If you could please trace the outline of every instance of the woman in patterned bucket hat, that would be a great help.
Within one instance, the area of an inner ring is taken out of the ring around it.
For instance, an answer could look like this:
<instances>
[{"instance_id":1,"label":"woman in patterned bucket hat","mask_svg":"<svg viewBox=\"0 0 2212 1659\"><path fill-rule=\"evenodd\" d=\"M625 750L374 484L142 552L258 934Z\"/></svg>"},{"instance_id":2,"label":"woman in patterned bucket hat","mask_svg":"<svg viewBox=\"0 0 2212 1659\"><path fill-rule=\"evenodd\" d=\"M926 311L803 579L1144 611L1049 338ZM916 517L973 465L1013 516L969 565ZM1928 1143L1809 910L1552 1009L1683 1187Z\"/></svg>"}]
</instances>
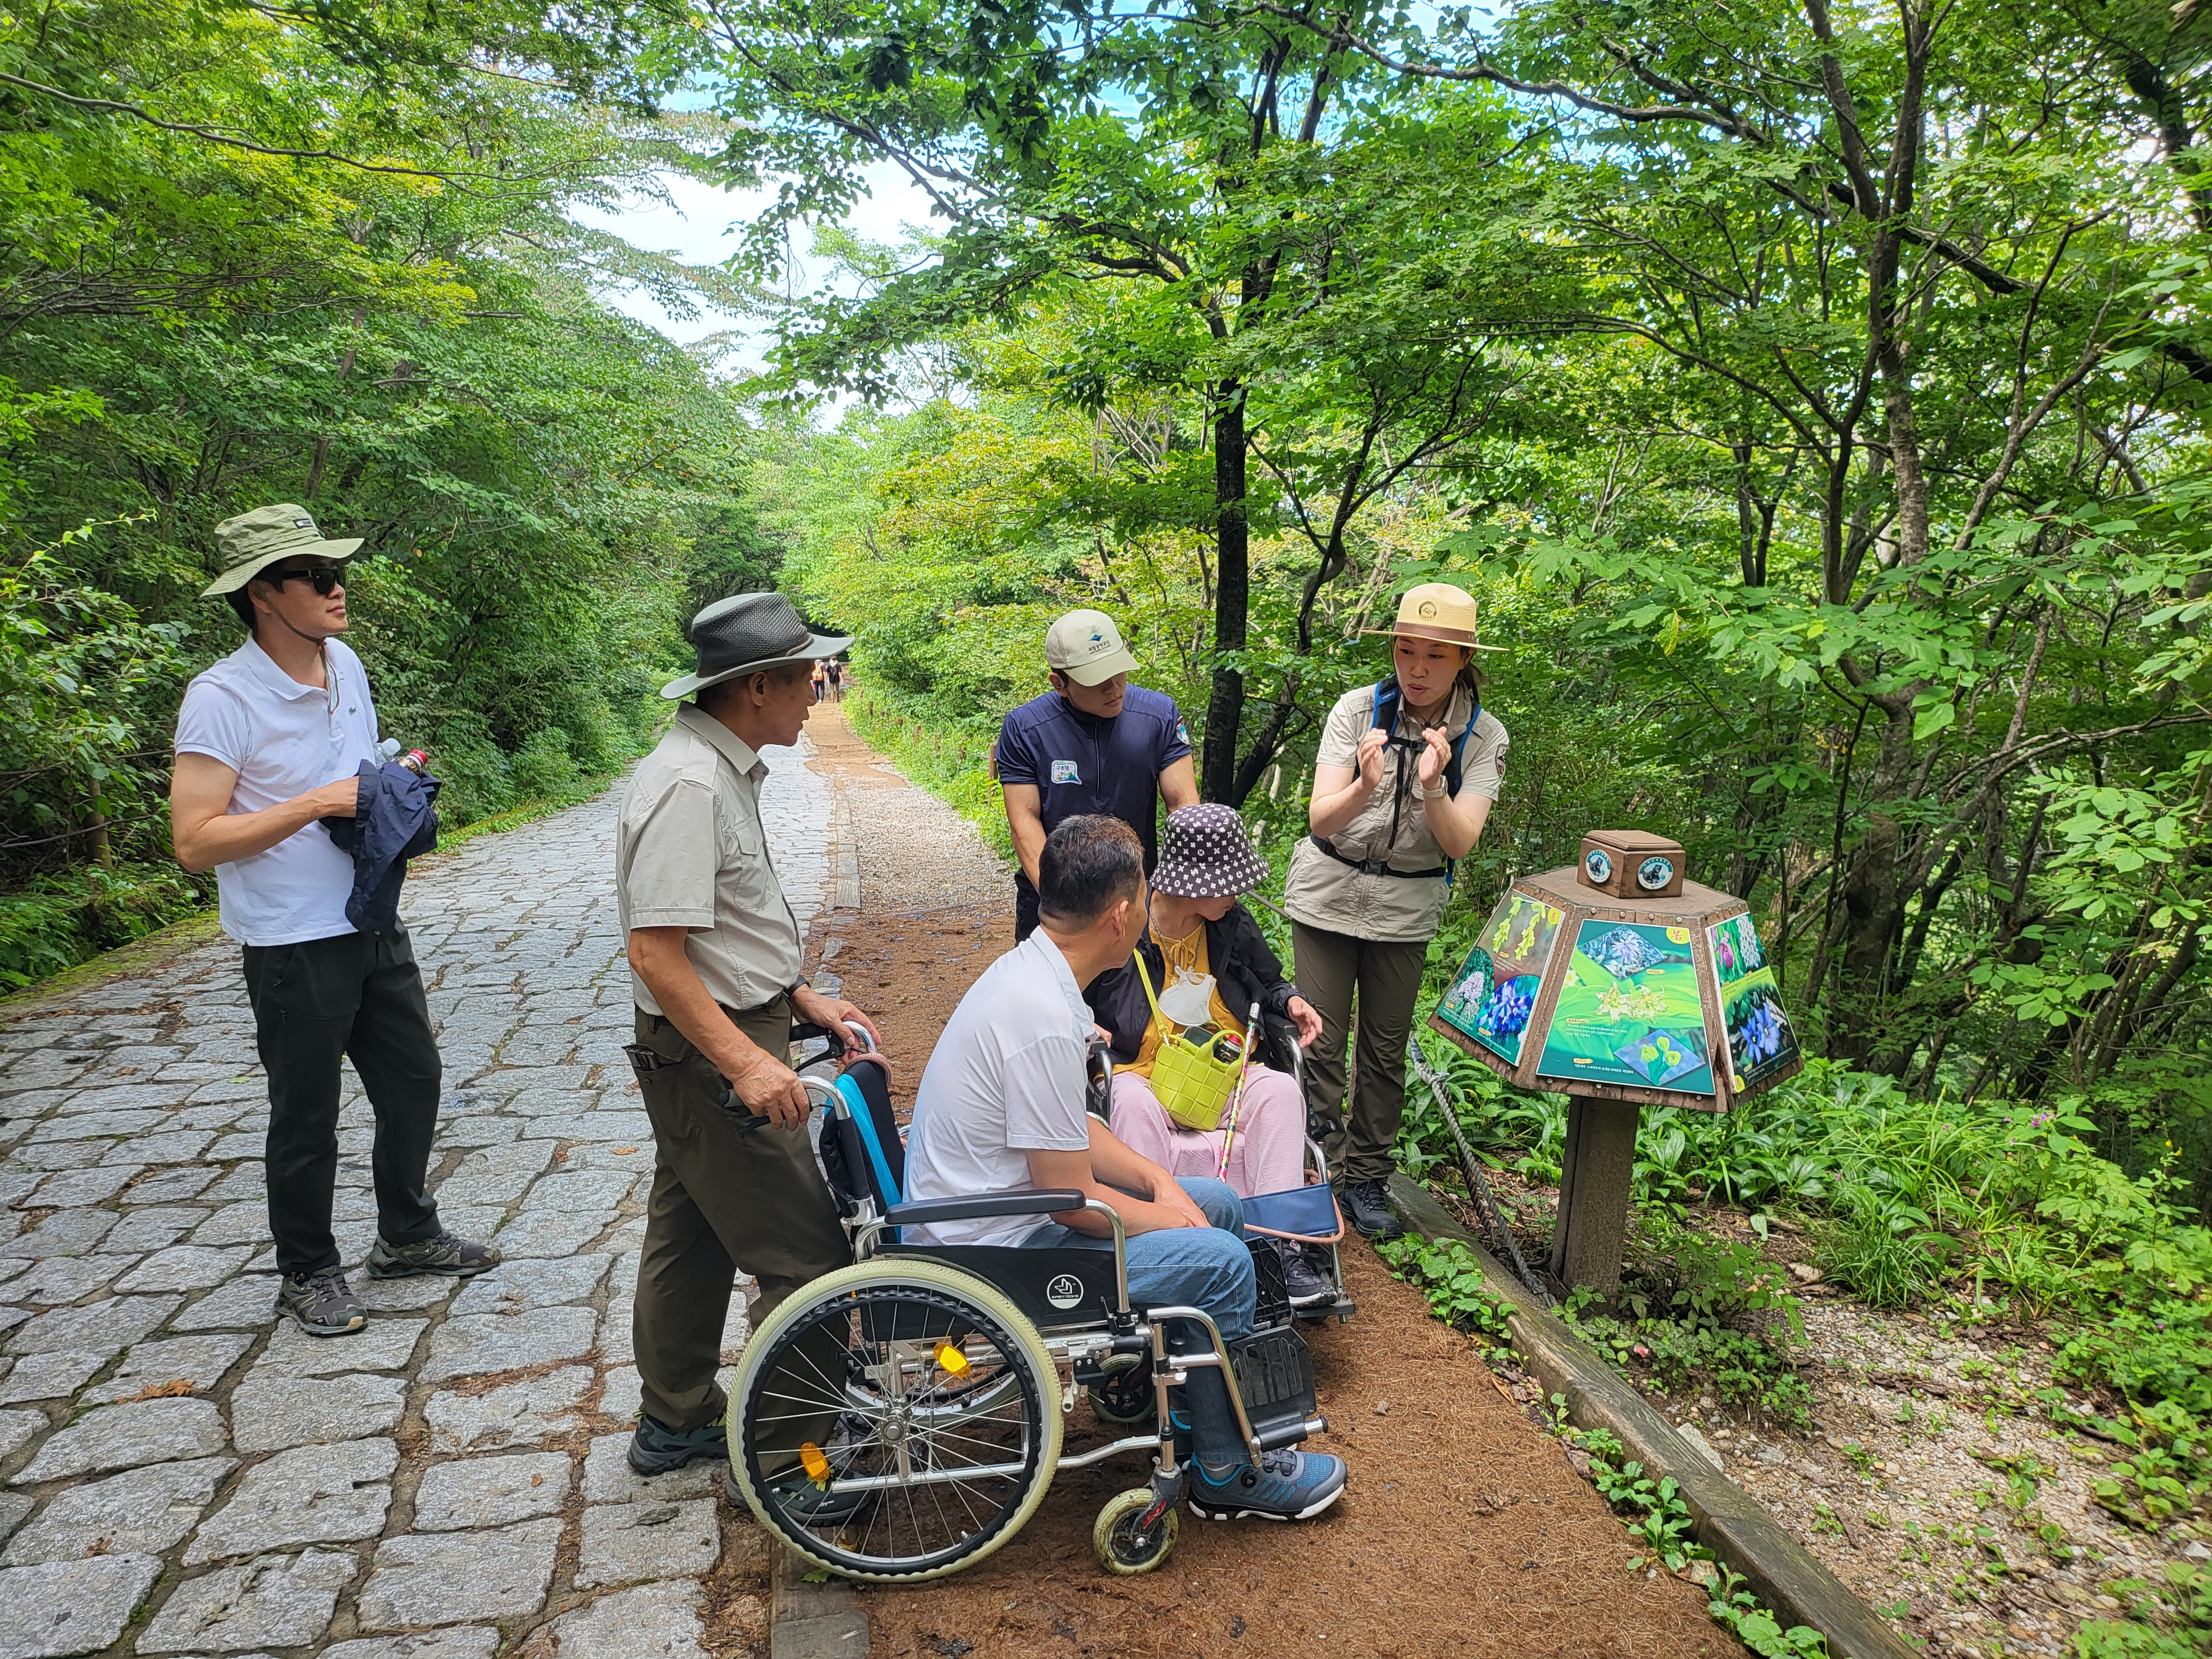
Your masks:
<instances>
[{"instance_id":1,"label":"woman in patterned bucket hat","mask_svg":"<svg viewBox=\"0 0 2212 1659\"><path fill-rule=\"evenodd\" d=\"M1302 1048L1321 1035L1321 1018L1283 975L1280 964L1238 897L1266 880L1269 866L1253 850L1237 813L1227 805L1201 803L1170 814L1151 885L1149 927L1137 945L1156 994L1185 975L1213 981L1206 1018L1218 1030L1249 1041L1244 1018L1256 1000L1266 1021L1286 1024ZM1227 1125L1207 1133L1188 1129L1170 1119L1148 1080L1163 1036L1133 961L1100 975L1087 988L1086 1000L1108 1036L1115 1069L1111 1101L1111 1129L1127 1146L1178 1176L1212 1176L1220 1170L1224 1141L1230 1154L1224 1177L1243 1198L1288 1190L1303 1184L1305 1107L1297 1081L1289 1073L1255 1063L1249 1066L1231 1140ZM1292 1304L1305 1307L1334 1298L1334 1291L1297 1247L1277 1240Z\"/></svg>"}]
</instances>

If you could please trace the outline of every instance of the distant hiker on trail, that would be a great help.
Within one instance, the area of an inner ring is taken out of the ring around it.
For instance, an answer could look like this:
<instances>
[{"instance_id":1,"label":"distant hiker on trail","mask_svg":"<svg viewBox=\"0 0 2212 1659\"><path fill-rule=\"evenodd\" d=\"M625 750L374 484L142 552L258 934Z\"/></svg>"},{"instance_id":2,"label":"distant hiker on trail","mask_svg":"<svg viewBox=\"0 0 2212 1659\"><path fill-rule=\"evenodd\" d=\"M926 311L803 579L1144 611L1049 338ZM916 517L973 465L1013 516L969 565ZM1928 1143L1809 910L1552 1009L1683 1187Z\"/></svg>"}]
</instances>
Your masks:
<instances>
[{"instance_id":1,"label":"distant hiker on trail","mask_svg":"<svg viewBox=\"0 0 2212 1659\"><path fill-rule=\"evenodd\" d=\"M1332 708L1318 747L1307 838L1294 848L1282 907L1291 918L1296 980L1322 1017L1322 1034L1307 1054L1310 1104L1334 1128L1327 1151L1343 1176L1341 1193L1353 1225L1370 1239L1395 1237L1401 1231L1384 1194L1403 1105L1407 1046L1429 942L1439 928L1454 862L1474 848L1500 789L1509 735L1496 716L1482 709L1473 658L1477 643L1475 600L1458 587L1431 582L1407 591L1393 629L1393 675L1346 692ZM1346 1085L1345 1052L1356 992L1358 1017L1357 1078L1348 1121L1341 1115Z\"/></svg>"},{"instance_id":2,"label":"distant hiker on trail","mask_svg":"<svg viewBox=\"0 0 2212 1659\"><path fill-rule=\"evenodd\" d=\"M425 1188L442 1072L419 969L404 922L375 935L360 932L345 915L356 870L319 820L356 816L362 763L377 761L377 714L360 659L336 637L349 626L341 574L360 539L325 540L303 507L279 503L225 520L215 531L226 568L202 597L223 596L250 633L246 643L192 680L179 709L171 800L173 848L186 871L216 872L222 927L243 947L243 969L270 1099L264 1172L279 1279L276 1306L311 1334L332 1337L364 1328L367 1310L348 1283L331 1228L343 1056L353 1060L377 1121L372 1163L379 1231L366 1266L374 1279L430 1273L466 1278L498 1264L496 1249L447 1234Z\"/></svg>"},{"instance_id":3,"label":"distant hiker on trail","mask_svg":"<svg viewBox=\"0 0 2212 1659\"><path fill-rule=\"evenodd\" d=\"M1149 895L1147 925L1132 956L1102 972L1085 987L1085 1000L1109 1039L1114 1069L1110 1109L1113 1133L1130 1149L1179 1177L1221 1176L1243 1199L1286 1191L1304 1182L1305 1103L1295 1077L1253 1060L1231 1127L1203 1130L1176 1123L1162 1104L1151 1080L1170 1017L1157 1003L1180 975L1210 988L1206 1024L1248 1042L1258 1040L1243 1022L1255 1002L1266 1020L1287 1021L1301 1048L1319 1038L1321 1017L1284 975L1254 918L1237 900L1267 880L1269 866L1251 847L1237 812L1224 804L1202 804L1170 813ZM1303 1308L1332 1299L1334 1292L1299 1246L1278 1241L1291 1305Z\"/></svg>"},{"instance_id":4,"label":"distant hiker on trail","mask_svg":"<svg viewBox=\"0 0 2212 1659\"><path fill-rule=\"evenodd\" d=\"M1053 690L1008 713L992 754L1020 868L1016 884L1016 940L1024 941L1038 925L1038 861L1049 832L1071 816L1103 813L1129 824L1140 837L1147 874L1158 859L1157 812L1162 800L1170 812L1198 802L1191 746L1183 719L1171 697L1128 683L1138 665L1110 617L1088 609L1072 611L1054 622L1046 633L1045 653Z\"/></svg>"},{"instance_id":5,"label":"distant hiker on trail","mask_svg":"<svg viewBox=\"0 0 2212 1659\"><path fill-rule=\"evenodd\" d=\"M763 747L795 745L809 713L818 661L850 641L812 634L787 596L753 592L706 606L690 625L697 671L662 688L664 698L689 698L656 749L640 764L618 811L617 868L620 916L633 975L635 1042L628 1050L654 1132L657 1154L634 1309L634 1337L643 1406L627 1457L637 1473L653 1475L702 1458L726 1459L726 1396L715 1376L736 1273L744 1270L759 1281L761 1316L811 1279L851 1261L851 1250L807 1134L810 1103L787 1060L793 1021L815 1023L858 1048L842 1022L869 1024L857 1006L815 991L802 975L802 936L775 872L759 806ZM800 1441L830 1442L836 1413L822 1423L793 1422L788 1451L763 1472L772 1480L797 1467ZM842 1348L816 1357L842 1374Z\"/></svg>"}]
</instances>

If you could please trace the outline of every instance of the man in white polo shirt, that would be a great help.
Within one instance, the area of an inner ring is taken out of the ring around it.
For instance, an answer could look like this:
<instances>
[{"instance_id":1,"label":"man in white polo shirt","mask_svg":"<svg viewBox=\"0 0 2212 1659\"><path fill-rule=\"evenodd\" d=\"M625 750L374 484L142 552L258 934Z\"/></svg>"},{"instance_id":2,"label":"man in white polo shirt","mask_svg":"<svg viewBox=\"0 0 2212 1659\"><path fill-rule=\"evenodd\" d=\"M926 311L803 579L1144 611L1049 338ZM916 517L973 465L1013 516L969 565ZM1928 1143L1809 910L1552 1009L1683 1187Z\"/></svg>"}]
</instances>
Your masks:
<instances>
[{"instance_id":1,"label":"man in white polo shirt","mask_svg":"<svg viewBox=\"0 0 2212 1659\"><path fill-rule=\"evenodd\" d=\"M245 645L191 682L179 714L171 801L173 845L185 869L216 872L222 926L239 943L271 1102L264 1169L280 1278L276 1306L312 1334L330 1337L363 1328L367 1311L345 1279L331 1229L342 1056L353 1059L377 1119L372 1165L380 1227L367 1266L372 1277L474 1274L498 1263L496 1250L445 1233L425 1185L442 1072L419 971L404 923L376 936L362 934L345 916L354 866L319 820L356 815L360 765L376 757L377 718L360 658L335 637L349 627L341 572L360 540L325 540L302 507L279 503L226 520L215 532L227 567L203 597L225 596L250 633Z\"/></svg>"}]
</instances>

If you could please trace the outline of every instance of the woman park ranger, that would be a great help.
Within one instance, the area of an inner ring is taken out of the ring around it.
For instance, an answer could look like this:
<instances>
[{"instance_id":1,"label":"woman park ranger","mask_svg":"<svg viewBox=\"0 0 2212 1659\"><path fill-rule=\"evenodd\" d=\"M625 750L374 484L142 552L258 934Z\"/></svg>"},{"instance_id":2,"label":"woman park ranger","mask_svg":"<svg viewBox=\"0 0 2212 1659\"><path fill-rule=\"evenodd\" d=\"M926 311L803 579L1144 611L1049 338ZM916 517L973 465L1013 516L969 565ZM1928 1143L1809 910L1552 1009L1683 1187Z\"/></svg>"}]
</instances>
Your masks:
<instances>
[{"instance_id":1,"label":"woman park ranger","mask_svg":"<svg viewBox=\"0 0 2212 1659\"><path fill-rule=\"evenodd\" d=\"M1307 837L1293 850L1283 907L1291 919L1296 982L1320 1014L1323 1027L1306 1060L1310 1107L1330 1127L1328 1151L1352 1224L1368 1238L1395 1237L1401 1230L1384 1195L1404 1100L1407 1040L1429 942L1439 928L1454 861L1474 848L1499 790L1509 737L1500 720L1480 707L1480 681L1471 666L1477 642L1475 600L1457 586L1431 582L1406 592L1393 629L1393 674L1343 694L1329 714L1319 746ZM1356 997L1358 1018L1355 1089L1346 1115L1346 1043Z\"/></svg>"}]
</instances>

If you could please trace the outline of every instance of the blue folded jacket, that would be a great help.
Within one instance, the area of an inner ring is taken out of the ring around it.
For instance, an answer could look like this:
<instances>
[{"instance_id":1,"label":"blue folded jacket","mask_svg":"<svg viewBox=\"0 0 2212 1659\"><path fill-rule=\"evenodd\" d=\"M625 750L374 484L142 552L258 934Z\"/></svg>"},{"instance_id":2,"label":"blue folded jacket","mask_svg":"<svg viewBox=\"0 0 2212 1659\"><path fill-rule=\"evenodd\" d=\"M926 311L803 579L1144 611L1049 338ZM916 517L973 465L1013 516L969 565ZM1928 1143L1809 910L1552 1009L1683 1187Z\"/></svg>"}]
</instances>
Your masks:
<instances>
[{"instance_id":1,"label":"blue folded jacket","mask_svg":"<svg viewBox=\"0 0 2212 1659\"><path fill-rule=\"evenodd\" d=\"M344 910L349 921L362 933L377 936L392 930L397 923L399 895L408 860L434 850L438 828L434 802L441 783L434 777L416 773L391 760L380 763L365 761L360 766L358 808L354 818L330 817L320 820L339 848L352 852L355 881Z\"/></svg>"}]
</instances>

